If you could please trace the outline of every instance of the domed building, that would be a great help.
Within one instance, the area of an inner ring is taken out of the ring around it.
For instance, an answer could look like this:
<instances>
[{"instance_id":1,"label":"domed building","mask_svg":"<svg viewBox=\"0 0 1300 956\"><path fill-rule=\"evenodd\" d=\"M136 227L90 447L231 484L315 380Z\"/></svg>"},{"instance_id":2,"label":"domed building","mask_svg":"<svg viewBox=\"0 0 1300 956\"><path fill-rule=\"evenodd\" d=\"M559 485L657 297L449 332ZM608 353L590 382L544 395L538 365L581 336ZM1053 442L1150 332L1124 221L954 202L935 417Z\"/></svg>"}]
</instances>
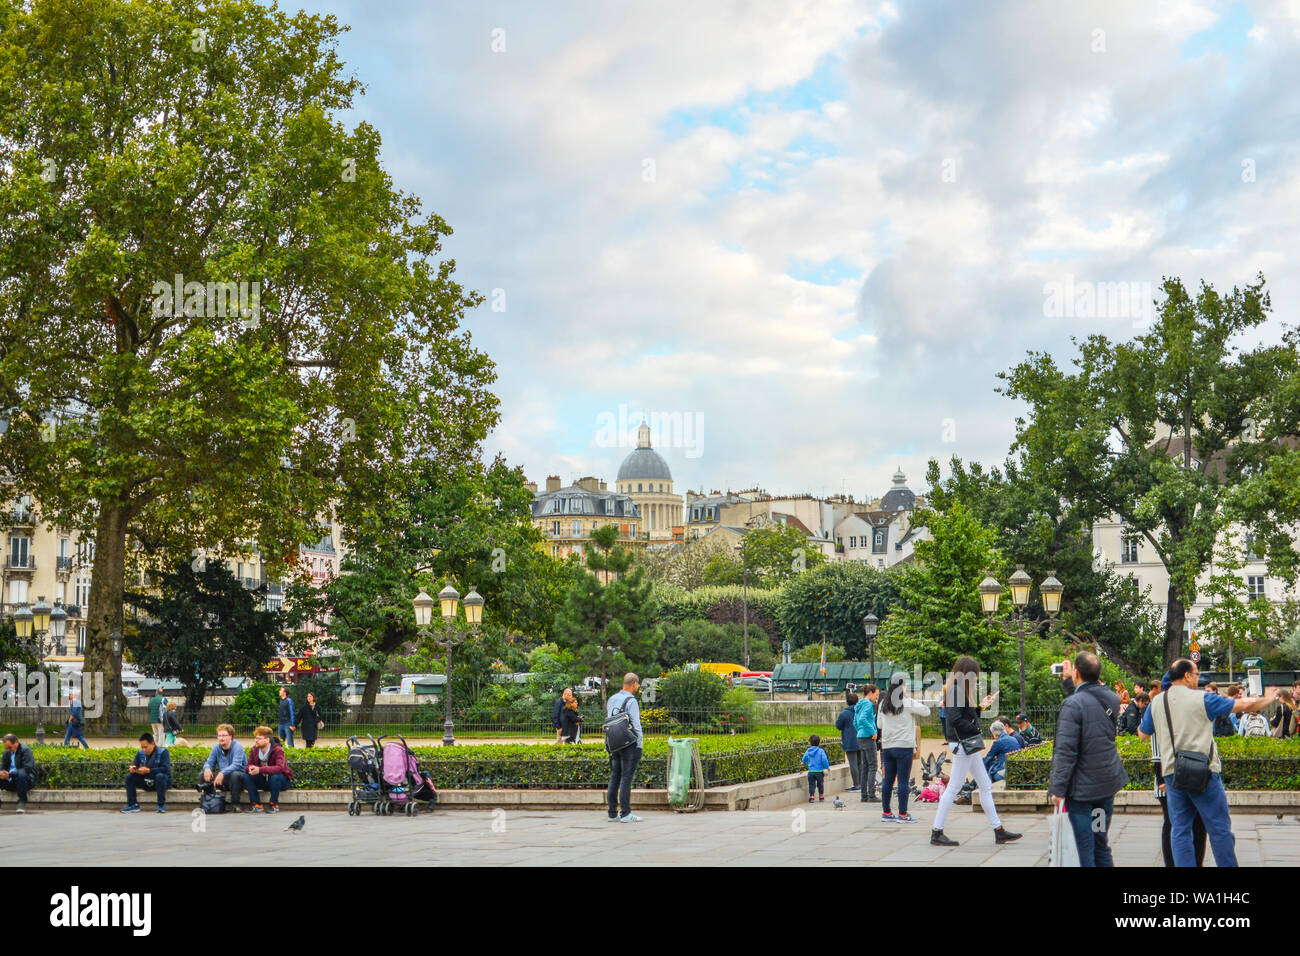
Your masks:
<instances>
[{"instance_id":1,"label":"domed building","mask_svg":"<svg viewBox=\"0 0 1300 956\"><path fill-rule=\"evenodd\" d=\"M623 460L616 477L617 492L630 496L639 507L641 518L641 532L649 542L674 540L674 528L680 529L683 523L684 503L682 496L673 493L672 475L666 460L651 447L651 432L644 418L638 430L637 447Z\"/></svg>"}]
</instances>

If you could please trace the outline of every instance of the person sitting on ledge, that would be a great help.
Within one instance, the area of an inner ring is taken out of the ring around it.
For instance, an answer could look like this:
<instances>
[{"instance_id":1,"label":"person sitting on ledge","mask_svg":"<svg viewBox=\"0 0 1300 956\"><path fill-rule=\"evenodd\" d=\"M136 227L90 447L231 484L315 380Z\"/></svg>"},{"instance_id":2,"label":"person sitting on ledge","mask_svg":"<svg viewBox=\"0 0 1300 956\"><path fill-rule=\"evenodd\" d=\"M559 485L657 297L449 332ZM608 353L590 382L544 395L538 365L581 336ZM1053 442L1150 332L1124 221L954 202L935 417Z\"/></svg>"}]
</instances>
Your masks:
<instances>
[{"instance_id":1,"label":"person sitting on ledge","mask_svg":"<svg viewBox=\"0 0 1300 956\"><path fill-rule=\"evenodd\" d=\"M233 779L244 773L247 763L247 758L243 747L234 737L234 728L228 724L220 724L217 729L217 741L204 764L201 776L203 783L221 789L230 791L232 795L232 812L238 812L238 790L232 789Z\"/></svg>"},{"instance_id":2,"label":"person sitting on ledge","mask_svg":"<svg viewBox=\"0 0 1300 956\"><path fill-rule=\"evenodd\" d=\"M20 743L16 735L10 733L3 737L3 755L0 759L0 790L15 791L18 796L17 813L25 813L28 793L35 783L36 773L36 763L31 748Z\"/></svg>"},{"instance_id":3,"label":"person sitting on ledge","mask_svg":"<svg viewBox=\"0 0 1300 956\"><path fill-rule=\"evenodd\" d=\"M254 746L247 751L248 762L247 769L238 776L238 783L232 782L232 802L238 805L240 786L247 788L253 812L279 812L278 799L281 792L289 787L293 777L282 746L273 738L271 728L259 725L254 732ZM265 808L260 801L260 787L266 787L270 794L270 803Z\"/></svg>"},{"instance_id":4,"label":"person sitting on ledge","mask_svg":"<svg viewBox=\"0 0 1300 956\"><path fill-rule=\"evenodd\" d=\"M158 813L166 813L165 800L166 792L171 780L171 763L168 749L157 744L152 733L146 732L139 736L140 749L131 764L125 782L127 805L120 811L124 813L139 812L141 808L137 799L137 787L141 786L156 793Z\"/></svg>"}]
</instances>

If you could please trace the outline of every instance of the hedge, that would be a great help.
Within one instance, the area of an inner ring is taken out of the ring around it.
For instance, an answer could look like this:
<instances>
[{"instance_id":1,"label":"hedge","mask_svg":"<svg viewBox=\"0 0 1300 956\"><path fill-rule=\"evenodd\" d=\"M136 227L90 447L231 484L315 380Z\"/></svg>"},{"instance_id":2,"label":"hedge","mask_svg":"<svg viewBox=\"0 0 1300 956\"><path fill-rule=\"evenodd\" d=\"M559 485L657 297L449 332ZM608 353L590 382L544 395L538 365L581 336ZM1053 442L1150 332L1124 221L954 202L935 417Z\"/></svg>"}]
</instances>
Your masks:
<instances>
[{"instance_id":1,"label":"hedge","mask_svg":"<svg viewBox=\"0 0 1300 956\"><path fill-rule=\"evenodd\" d=\"M603 789L608 784L609 761L601 743L560 746L516 744L413 748L422 769L430 773L438 789L555 788ZM739 736L723 735L698 737L708 787L748 782L802 770L801 757L807 746L806 736L783 730L766 730ZM38 786L50 789L111 789L123 786L127 767L137 748L90 750L56 747L35 747ZM350 786L346 747L320 747L287 751L296 789L336 789ZM638 788L665 789L668 741L649 739L634 783ZM194 787L210 747L171 748L174 787ZM844 760L838 740L825 737L822 744L833 764Z\"/></svg>"},{"instance_id":2,"label":"hedge","mask_svg":"<svg viewBox=\"0 0 1300 956\"><path fill-rule=\"evenodd\" d=\"M1300 790L1300 747L1295 739L1226 737L1215 739L1223 765L1222 778L1226 790ZM1007 755L1006 785L1008 789L1047 789L1050 781L1050 771L1053 748L1051 742ZM1129 777L1128 790L1153 789L1154 775L1148 743L1132 736L1117 741L1118 750Z\"/></svg>"}]
</instances>

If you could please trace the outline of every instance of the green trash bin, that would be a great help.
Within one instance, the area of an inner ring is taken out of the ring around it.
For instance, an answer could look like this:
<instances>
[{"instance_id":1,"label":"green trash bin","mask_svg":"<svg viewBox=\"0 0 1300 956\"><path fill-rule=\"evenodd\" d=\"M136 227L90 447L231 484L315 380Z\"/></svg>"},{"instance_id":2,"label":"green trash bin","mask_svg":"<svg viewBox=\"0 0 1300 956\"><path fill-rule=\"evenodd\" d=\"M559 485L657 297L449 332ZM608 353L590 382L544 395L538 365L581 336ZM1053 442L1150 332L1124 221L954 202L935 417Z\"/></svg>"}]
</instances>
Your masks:
<instances>
[{"instance_id":1,"label":"green trash bin","mask_svg":"<svg viewBox=\"0 0 1300 956\"><path fill-rule=\"evenodd\" d=\"M671 805L686 806L690 792L692 772L694 767L697 741L695 738L669 738L669 764L667 778L668 799Z\"/></svg>"}]
</instances>

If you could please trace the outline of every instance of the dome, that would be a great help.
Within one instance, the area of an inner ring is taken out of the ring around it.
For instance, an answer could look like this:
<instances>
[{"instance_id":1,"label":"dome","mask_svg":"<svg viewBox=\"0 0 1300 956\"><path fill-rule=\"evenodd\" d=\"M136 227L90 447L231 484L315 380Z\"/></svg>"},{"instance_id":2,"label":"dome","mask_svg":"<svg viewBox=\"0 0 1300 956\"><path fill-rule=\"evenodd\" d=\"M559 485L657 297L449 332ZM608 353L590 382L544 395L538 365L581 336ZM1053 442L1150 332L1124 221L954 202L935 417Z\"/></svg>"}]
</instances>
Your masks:
<instances>
[{"instance_id":1,"label":"dome","mask_svg":"<svg viewBox=\"0 0 1300 956\"><path fill-rule=\"evenodd\" d=\"M639 480L645 479L671 481L672 477L666 460L650 447L637 447L625 458L617 473L616 481Z\"/></svg>"},{"instance_id":2,"label":"dome","mask_svg":"<svg viewBox=\"0 0 1300 956\"><path fill-rule=\"evenodd\" d=\"M893 487L882 498L880 507L882 511L915 510L915 494L906 487L906 476L899 468L893 475Z\"/></svg>"}]
</instances>

